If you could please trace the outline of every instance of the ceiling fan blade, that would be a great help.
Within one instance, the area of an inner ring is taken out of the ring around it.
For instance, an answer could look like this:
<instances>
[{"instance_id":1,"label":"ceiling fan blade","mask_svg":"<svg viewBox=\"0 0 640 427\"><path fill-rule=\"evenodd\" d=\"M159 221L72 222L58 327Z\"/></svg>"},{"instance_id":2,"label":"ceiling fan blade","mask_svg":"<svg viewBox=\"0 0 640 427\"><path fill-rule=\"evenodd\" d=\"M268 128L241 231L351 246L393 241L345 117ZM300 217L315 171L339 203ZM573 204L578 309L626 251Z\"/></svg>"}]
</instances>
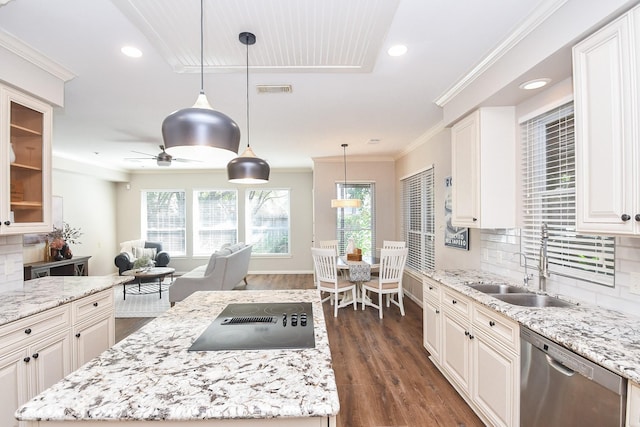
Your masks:
<instances>
[{"instance_id":1,"label":"ceiling fan blade","mask_svg":"<svg viewBox=\"0 0 640 427\"><path fill-rule=\"evenodd\" d=\"M148 156L155 159L157 156L146 153L135 151L136 150L131 150L131 152L143 155Z\"/></svg>"},{"instance_id":2,"label":"ceiling fan blade","mask_svg":"<svg viewBox=\"0 0 640 427\"><path fill-rule=\"evenodd\" d=\"M154 158L146 157L139 157L135 158L131 157L127 157L129 158L124 158L124 160L155 160Z\"/></svg>"},{"instance_id":3,"label":"ceiling fan blade","mask_svg":"<svg viewBox=\"0 0 640 427\"><path fill-rule=\"evenodd\" d=\"M171 160L179 162L196 163L201 163L203 162L199 160L187 159L178 158L174 158Z\"/></svg>"}]
</instances>

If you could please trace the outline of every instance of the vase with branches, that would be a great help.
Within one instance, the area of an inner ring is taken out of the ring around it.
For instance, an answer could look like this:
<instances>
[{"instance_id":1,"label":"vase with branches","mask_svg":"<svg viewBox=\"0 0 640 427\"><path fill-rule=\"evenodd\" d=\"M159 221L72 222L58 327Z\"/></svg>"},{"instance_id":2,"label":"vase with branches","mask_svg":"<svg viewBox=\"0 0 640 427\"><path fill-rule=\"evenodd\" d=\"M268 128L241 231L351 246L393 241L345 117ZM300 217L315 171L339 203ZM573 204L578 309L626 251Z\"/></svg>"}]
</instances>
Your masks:
<instances>
[{"instance_id":1,"label":"vase with branches","mask_svg":"<svg viewBox=\"0 0 640 427\"><path fill-rule=\"evenodd\" d=\"M46 237L47 243L50 249L51 255L54 260L60 260L64 258L70 259L72 257L72 253L68 245L71 244L81 244L79 239L83 234L80 228L71 227L68 223L63 222L63 226L59 228L54 226L52 231L48 233Z\"/></svg>"}]
</instances>

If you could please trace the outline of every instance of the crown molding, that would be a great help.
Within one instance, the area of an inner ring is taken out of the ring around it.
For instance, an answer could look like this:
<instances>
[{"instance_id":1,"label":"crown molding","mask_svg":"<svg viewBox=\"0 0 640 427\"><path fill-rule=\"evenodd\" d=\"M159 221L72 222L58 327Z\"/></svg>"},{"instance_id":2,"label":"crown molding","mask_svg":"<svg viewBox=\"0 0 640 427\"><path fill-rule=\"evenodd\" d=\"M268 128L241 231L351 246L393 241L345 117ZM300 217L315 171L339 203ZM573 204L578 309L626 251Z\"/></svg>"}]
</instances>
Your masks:
<instances>
[{"instance_id":1,"label":"crown molding","mask_svg":"<svg viewBox=\"0 0 640 427\"><path fill-rule=\"evenodd\" d=\"M3 30L0 29L0 47L4 48L64 82L66 82L76 77L74 73L23 42L19 39Z\"/></svg>"},{"instance_id":2,"label":"crown molding","mask_svg":"<svg viewBox=\"0 0 640 427\"><path fill-rule=\"evenodd\" d=\"M482 60L468 73L450 88L433 101L436 105L443 107L477 79L533 31L565 4L569 0L547 0L540 5L527 18L524 22L520 25L502 42Z\"/></svg>"},{"instance_id":3,"label":"crown molding","mask_svg":"<svg viewBox=\"0 0 640 427\"><path fill-rule=\"evenodd\" d=\"M419 147L431 141L434 137L440 133L445 129L444 123L445 122L441 121L429 129L410 144L406 147L394 157L394 160L397 160L405 156L413 151Z\"/></svg>"}]
</instances>

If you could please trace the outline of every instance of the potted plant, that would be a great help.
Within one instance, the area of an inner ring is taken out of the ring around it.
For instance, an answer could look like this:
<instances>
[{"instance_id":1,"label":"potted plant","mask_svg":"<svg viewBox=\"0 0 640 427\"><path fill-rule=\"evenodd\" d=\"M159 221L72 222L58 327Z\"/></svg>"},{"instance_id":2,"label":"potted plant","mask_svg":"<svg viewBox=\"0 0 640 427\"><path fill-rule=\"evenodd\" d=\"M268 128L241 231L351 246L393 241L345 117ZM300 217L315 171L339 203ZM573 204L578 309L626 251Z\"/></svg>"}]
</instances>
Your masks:
<instances>
[{"instance_id":1,"label":"potted plant","mask_svg":"<svg viewBox=\"0 0 640 427\"><path fill-rule=\"evenodd\" d=\"M72 258L72 253L68 245L71 244L82 244L79 240L83 233L80 230L80 228L74 228L64 221L62 228L54 227L52 231L48 233L46 238L52 259L57 260L68 259Z\"/></svg>"}]
</instances>

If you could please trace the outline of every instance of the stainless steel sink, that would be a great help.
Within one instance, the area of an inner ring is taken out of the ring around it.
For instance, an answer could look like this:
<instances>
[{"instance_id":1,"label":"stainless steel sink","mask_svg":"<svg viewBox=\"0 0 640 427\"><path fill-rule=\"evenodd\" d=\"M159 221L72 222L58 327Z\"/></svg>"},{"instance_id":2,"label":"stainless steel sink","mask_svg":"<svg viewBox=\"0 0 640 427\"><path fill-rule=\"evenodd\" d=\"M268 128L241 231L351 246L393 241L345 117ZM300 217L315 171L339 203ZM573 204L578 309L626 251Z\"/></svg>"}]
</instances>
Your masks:
<instances>
[{"instance_id":1,"label":"stainless steel sink","mask_svg":"<svg viewBox=\"0 0 640 427\"><path fill-rule=\"evenodd\" d=\"M511 294L497 294L491 295L495 298L510 304L514 305L530 307L564 307L573 306L574 304L565 301L552 296L529 293L523 293L517 294L513 293Z\"/></svg>"},{"instance_id":2,"label":"stainless steel sink","mask_svg":"<svg viewBox=\"0 0 640 427\"><path fill-rule=\"evenodd\" d=\"M504 294L521 293L525 293L529 291L521 287L514 286L506 284L469 284L471 288L483 293L492 294Z\"/></svg>"}]
</instances>

